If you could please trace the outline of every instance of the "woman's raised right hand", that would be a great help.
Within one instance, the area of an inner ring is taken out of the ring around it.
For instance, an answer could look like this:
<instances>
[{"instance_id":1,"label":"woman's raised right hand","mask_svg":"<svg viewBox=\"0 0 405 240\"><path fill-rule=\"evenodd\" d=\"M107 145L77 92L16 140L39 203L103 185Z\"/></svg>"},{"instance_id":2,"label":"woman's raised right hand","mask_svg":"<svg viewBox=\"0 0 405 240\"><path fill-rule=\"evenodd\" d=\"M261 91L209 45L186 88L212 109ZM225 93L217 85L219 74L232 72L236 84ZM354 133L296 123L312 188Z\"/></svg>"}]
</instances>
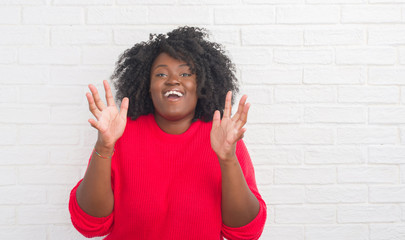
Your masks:
<instances>
[{"instance_id":1,"label":"woman's raised right hand","mask_svg":"<svg viewBox=\"0 0 405 240\"><path fill-rule=\"evenodd\" d=\"M127 119L127 114L129 103L129 99L125 97L122 101L120 110L116 107L112 93L108 83L105 79L103 82L107 104L107 107L100 98L99 94L95 86L90 84L89 87L91 93L85 93L89 104L89 109L94 116L98 120L90 119L88 121L92 126L98 130L98 137L96 145L98 148L109 149L113 149L116 142L122 135L124 131L126 125Z\"/></svg>"}]
</instances>

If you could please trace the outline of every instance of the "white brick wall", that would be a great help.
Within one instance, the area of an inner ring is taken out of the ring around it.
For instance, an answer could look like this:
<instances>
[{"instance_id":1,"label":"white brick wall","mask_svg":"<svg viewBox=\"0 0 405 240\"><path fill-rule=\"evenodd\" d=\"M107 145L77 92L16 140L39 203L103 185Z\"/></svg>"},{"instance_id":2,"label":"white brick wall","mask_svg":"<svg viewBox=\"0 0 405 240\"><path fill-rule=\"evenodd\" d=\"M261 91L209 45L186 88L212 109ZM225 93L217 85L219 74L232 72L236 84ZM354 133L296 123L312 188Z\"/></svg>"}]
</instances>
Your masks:
<instances>
[{"instance_id":1,"label":"white brick wall","mask_svg":"<svg viewBox=\"0 0 405 240\"><path fill-rule=\"evenodd\" d=\"M0 0L0 169L0 239L39 239L50 240L85 239L71 226L67 206L69 191L83 175L97 134L86 121L90 117L85 96L89 83L101 86L102 79L109 79L119 54L137 42L147 40L150 33L167 32L179 25L194 25L208 28L213 34L212 39L226 46L226 50L237 66L237 74L241 82L241 92L249 95L248 101L252 103L245 139L256 170L257 184L268 206L268 219L261 240L383 240L404 239L405 227L405 0L134 0Z\"/></svg>"}]
</instances>

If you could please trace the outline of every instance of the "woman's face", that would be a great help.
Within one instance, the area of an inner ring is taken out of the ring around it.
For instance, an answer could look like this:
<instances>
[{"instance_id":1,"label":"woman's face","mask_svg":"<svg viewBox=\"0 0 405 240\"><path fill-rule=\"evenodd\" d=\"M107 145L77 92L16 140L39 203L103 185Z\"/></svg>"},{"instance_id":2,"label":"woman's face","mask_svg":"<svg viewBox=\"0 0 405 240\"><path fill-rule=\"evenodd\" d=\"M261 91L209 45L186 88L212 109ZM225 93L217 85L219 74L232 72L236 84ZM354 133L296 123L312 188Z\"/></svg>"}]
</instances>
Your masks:
<instances>
[{"instance_id":1,"label":"woman's face","mask_svg":"<svg viewBox=\"0 0 405 240\"><path fill-rule=\"evenodd\" d=\"M198 98L197 95L197 88L196 75L192 73L189 66L185 62L173 58L168 54L163 52L155 59L152 65L150 80L151 78L150 90L151 96L155 110L155 115L157 114L166 119L171 121L175 121L183 119L192 119L194 116L196 106Z\"/></svg>"}]
</instances>

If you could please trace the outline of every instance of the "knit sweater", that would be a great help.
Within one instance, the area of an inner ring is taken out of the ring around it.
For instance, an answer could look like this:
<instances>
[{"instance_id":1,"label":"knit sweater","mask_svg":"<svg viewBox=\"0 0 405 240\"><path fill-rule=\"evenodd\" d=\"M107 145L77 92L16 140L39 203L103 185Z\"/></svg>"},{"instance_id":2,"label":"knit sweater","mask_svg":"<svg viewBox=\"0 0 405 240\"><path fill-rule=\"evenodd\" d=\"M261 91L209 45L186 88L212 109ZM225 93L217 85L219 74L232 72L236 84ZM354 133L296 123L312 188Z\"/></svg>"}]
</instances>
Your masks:
<instances>
[{"instance_id":1,"label":"knit sweater","mask_svg":"<svg viewBox=\"0 0 405 240\"><path fill-rule=\"evenodd\" d=\"M152 114L148 114L135 120L128 119L123 135L116 143L115 152L111 161L111 180L114 197L114 211L108 216L99 218L89 215L81 209L76 200L76 190L82 180L72 189L69 202L69 209L74 227L85 237L91 237L109 235L103 239L110 240L135 239L151 240L174 239L179 240L194 239L208 240L231 239L258 239L263 230L266 217L266 205L258 191L255 180L254 169L243 140L237 141L236 154L245 178L250 189L260 203L260 209L258 214L251 222L244 226L235 228L223 224L221 214L221 171L218 159L210 144L210 133L212 122L203 122L199 120L193 122L187 131L179 135L174 135L166 133L159 128Z\"/></svg>"}]
</instances>

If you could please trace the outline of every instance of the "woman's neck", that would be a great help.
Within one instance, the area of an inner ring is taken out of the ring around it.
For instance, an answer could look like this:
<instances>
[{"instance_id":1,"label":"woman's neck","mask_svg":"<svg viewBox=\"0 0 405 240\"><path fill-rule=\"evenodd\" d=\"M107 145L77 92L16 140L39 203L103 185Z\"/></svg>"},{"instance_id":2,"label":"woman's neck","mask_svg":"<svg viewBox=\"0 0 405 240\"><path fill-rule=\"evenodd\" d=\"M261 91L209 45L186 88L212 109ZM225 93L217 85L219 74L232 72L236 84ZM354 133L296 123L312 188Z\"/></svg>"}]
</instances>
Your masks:
<instances>
[{"instance_id":1,"label":"woman's neck","mask_svg":"<svg viewBox=\"0 0 405 240\"><path fill-rule=\"evenodd\" d=\"M156 123L160 128L163 131L169 134L178 135L183 133L187 131L192 123L193 121L194 116L187 116L181 119L177 120L169 120L156 113L154 115Z\"/></svg>"}]
</instances>

